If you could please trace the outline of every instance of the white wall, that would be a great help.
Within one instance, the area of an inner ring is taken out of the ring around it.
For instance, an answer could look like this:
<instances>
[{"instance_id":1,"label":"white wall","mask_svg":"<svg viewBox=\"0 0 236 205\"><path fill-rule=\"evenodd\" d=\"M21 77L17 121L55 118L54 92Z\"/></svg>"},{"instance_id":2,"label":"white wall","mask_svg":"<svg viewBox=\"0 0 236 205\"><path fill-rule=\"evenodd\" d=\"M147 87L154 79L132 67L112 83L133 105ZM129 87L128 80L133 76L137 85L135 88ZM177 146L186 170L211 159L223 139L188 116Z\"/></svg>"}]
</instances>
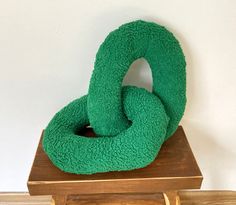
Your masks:
<instances>
[{"instance_id":1,"label":"white wall","mask_svg":"<svg viewBox=\"0 0 236 205\"><path fill-rule=\"evenodd\" d=\"M186 56L188 79L187 86L188 104L182 123L204 176L203 189L236 189L236 90L236 39L236 0L180 0L176 1L144 0L124 0L114 1L108 0L72 1L60 0L56 1L50 0L35 1L31 0L0 0L0 141L0 191L27 191L26 183L37 144L42 130L57 111L73 99L77 98L87 93L90 78L97 49L108 33L123 23L138 19L151 20L164 25L175 34L181 43ZM124 82L150 87L151 83L150 71L146 62L142 61L135 62Z\"/></svg>"}]
</instances>

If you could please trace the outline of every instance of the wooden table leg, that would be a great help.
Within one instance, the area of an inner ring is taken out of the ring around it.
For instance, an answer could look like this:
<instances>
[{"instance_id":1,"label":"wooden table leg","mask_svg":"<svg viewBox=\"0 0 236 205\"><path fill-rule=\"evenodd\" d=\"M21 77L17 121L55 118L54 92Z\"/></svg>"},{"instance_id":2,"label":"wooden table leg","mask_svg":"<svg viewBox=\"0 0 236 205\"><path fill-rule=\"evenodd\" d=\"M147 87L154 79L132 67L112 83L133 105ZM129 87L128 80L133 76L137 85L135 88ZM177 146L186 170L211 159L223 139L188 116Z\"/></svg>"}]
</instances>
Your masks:
<instances>
[{"instance_id":1,"label":"wooden table leg","mask_svg":"<svg viewBox=\"0 0 236 205\"><path fill-rule=\"evenodd\" d=\"M54 198L55 205L66 205L67 196L65 195L53 195L53 200Z\"/></svg>"},{"instance_id":2,"label":"wooden table leg","mask_svg":"<svg viewBox=\"0 0 236 205\"><path fill-rule=\"evenodd\" d=\"M163 192L164 199L165 201L165 205L180 205L180 200L178 194L178 192L176 191L165 191L167 192Z\"/></svg>"}]
</instances>

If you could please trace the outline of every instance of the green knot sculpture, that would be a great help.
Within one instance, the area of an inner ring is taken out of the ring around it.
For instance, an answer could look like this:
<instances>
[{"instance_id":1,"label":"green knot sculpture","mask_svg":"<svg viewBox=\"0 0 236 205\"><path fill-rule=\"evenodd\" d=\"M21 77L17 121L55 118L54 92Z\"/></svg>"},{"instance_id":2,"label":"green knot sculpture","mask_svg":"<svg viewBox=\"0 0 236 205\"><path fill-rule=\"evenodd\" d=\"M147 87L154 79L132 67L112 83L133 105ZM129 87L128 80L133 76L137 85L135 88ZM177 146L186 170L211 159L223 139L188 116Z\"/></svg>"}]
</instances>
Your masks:
<instances>
[{"instance_id":1,"label":"green knot sculpture","mask_svg":"<svg viewBox=\"0 0 236 205\"><path fill-rule=\"evenodd\" d=\"M66 172L81 174L91 174L101 172L129 170L145 167L153 161L157 155L164 141L170 137L176 130L184 112L186 101L186 65L184 56L181 48L174 35L162 26L155 23L138 20L130 23L125 24L110 33L100 47L97 53L93 73L90 82L88 95L82 97L73 101L57 113L50 122L45 130L43 138L43 148L54 165ZM140 57L146 59L150 66L152 72L153 82L153 91L151 93L144 89L133 86L122 86L123 79L132 63ZM92 126L97 136L92 138L79 135L79 130L83 129L88 124Z\"/></svg>"}]
</instances>

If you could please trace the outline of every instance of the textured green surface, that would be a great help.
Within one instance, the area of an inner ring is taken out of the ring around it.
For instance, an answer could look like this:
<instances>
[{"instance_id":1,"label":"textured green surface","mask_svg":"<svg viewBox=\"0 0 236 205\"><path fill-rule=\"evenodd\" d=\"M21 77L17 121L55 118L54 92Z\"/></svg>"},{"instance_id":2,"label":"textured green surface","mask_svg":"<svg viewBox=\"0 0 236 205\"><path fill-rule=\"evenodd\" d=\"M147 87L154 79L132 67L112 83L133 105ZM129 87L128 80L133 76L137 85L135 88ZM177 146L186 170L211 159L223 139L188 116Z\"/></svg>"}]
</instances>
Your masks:
<instances>
[{"instance_id":1,"label":"textured green surface","mask_svg":"<svg viewBox=\"0 0 236 205\"><path fill-rule=\"evenodd\" d=\"M146 59L150 66L153 78L153 93L159 97L163 104L167 114L170 118L166 138L172 135L176 129L183 114L185 108L186 98L186 84L185 61L184 56L178 42L173 35L162 26L152 23L141 21L137 21L125 24L116 30L110 33L100 47L96 56L95 66L90 83L88 101L88 114L90 122L96 133L102 135L115 135L126 129L130 125L122 109L121 88L122 81L130 66L135 60L142 57Z\"/></svg>"},{"instance_id":2,"label":"textured green surface","mask_svg":"<svg viewBox=\"0 0 236 205\"><path fill-rule=\"evenodd\" d=\"M90 138L76 135L77 131L89 122L87 114L87 95L72 102L55 115L53 119L48 126L44 133L43 146L49 157L55 165L64 171L74 173L87 174L117 170L126 170L143 167L153 161L157 154L164 139L168 122L168 118L165 113L164 107L158 98L144 89L137 89L134 87L123 87L124 103L124 111L128 118L132 121L132 125L128 129L113 137L106 137Z\"/></svg>"},{"instance_id":3,"label":"textured green surface","mask_svg":"<svg viewBox=\"0 0 236 205\"><path fill-rule=\"evenodd\" d=\"M55 115L45 130L43 140L43 148L51 160L57 167L66 172L82 174L90 174L98 172L102 172L122 170L129 170L144 167L152 162L157 155L163 142L172 135L176 129L184 111L186 100L186 83L185 62L183 54L178 42L171 33L163 27L156 24L142 21L136 21L124 25L115 31L111 32L100 47L96 57L95 67L91 78L88 96L84 96L79 99L75 100L65 107ZM153 77L153 92L151 93L144 89L133 86L128 86L122 87L122 82L126 73L133 61L141 57L145 58L148 62L151 68ZM88 138L77 134L79 129L90 123L98 135L98 138Z\"/></svg>"}]
</instances>

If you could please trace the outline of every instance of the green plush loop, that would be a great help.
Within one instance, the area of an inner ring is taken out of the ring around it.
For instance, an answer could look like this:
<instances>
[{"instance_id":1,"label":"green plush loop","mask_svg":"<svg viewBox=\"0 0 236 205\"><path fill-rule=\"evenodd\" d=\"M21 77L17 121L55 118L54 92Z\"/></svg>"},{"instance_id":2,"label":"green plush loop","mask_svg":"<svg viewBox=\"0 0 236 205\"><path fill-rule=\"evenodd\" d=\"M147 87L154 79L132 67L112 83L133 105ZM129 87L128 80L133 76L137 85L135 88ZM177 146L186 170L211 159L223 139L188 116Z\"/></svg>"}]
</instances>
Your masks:
<instances>
[{"instance_id":1,"label":"green plush loop","mask_svg":"<svg viewBox=\"0 0 236 205\"><path fill-rule=\"evenodd\" d=\"M137 59L142 57L146 59L150 66L153 78L153 94L159 97L165 108L165 110L170 119L167 130L166 139L171 136L176 129L182 117L185 108L186 100L186 74L185 67L186 65L184 56L180 46L173 34L161 26L154 23L146 22L140 20L129 23L123 25L116 30L110 33L100 47L96 57L95 66L90 83L88 99L88 114L90 123L98 135L116 135L129 127L130 123L123 111L121 92L123 79L132 63Z\"/></svg>"},{"instance_id":2,"label":"green plush loop","mask_svg":"<svg viewBox=\"0 0 236 205\"><path fill-rule=\"evenodd\" d=\"M164 140L168 123L168 119L161 101L154 95L143 89L128 86L123 88L124 111L128 119L132 121L132 125L126 130L115 136L105 137L90 138L78 135L77 131L89 123L87 112L87 95L72 102L56 114L45 130L43 140L43 148L55 166L66 172L81 174L90 174L100 172L123 170L127 170L144 167L154 160Z\"/></svg>"},{"instance_id":3,"label":"green plush loop","mask_svg":"<svg viewBox=\"0 0 236 205\"><path fill-rule=\"evenodd\" d=\"M156 24L142 21L136 21L123 25L118 29L110 33L99 49L96 57L95 68L91 78L88 96L84 96L70 103L55 115L45 130L43 140L43 148L54 165L66 172L81 174L88 174L111 171L128 170L144 167L154 160L162 144L176 129L184 111L186 100L185 92L186 86L185 62L183 54L179 44L172 34L163 27ZM148 62L151 68L153 79L153 91L152 93L140 88L129 86L122 87L122 81L128 69L132 62L140 57L144 57ZM90 123L99 137L93 138L89 138L78 135L78 130Z\"/></svg>"}]
</instances>

